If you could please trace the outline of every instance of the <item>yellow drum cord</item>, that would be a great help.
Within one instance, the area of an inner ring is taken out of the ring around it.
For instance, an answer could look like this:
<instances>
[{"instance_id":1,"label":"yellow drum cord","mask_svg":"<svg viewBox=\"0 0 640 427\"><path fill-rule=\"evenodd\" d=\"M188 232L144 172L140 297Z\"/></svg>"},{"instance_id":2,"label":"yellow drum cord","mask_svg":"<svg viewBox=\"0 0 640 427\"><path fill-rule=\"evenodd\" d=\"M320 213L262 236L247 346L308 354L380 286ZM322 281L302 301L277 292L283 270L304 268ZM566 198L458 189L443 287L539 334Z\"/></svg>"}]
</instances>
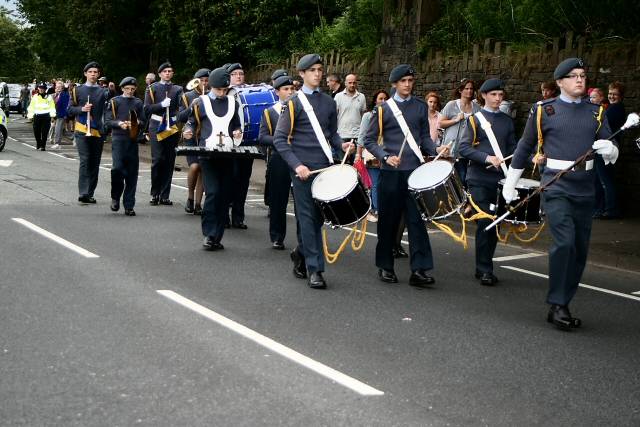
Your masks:
<instances>
[{"instance_id":1,"label":"yellow drum cord","mask_svg":"<svg viewBox=\"0 0 640 427\"><path fill-rule=\"evenodd\" d=\"M352 249L356 252L363 248L366 237L367 221L366 216L360 223L355 225L350 231L339 246L336 252L332 253L329 251L327 237L326 227L322 228L323 250L326 260L330 265L336 262L350 241Z\"/></svg>"}]
</instances>

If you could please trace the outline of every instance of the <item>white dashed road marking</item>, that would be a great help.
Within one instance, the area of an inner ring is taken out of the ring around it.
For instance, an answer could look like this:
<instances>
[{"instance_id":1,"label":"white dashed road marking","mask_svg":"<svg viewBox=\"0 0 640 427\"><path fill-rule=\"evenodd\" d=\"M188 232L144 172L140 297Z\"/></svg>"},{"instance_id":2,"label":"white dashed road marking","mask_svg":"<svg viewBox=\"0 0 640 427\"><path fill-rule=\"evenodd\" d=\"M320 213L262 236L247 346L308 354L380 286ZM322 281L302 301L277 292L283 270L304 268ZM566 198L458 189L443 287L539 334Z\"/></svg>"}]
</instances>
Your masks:
<instances>
[{"instance_id":1,"label":"white dashed road marking","mask_svg":"<svg viewBox=\"0 0 640 427\"><path fill-rule=\"evenodd\" d=\"M12 218L12 220L47 238L77 253L87 258L99 258L99 256L64 239L22 218Z\"/></svg>"}]
</instances>

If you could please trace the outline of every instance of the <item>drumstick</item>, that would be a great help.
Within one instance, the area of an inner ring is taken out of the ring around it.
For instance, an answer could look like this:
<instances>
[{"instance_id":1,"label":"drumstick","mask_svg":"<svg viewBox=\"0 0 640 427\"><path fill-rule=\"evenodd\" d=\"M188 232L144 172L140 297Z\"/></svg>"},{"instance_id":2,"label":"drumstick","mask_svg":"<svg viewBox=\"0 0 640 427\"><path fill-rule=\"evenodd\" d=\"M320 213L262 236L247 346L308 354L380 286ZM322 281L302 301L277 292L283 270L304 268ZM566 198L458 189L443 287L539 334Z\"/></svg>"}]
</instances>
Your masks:
<instances>
[{"instance_id":1,"label":"drumstick","mask_svg":"<svg viewBox=\"0 0 640 427\"><path fill-rule=\"evenodd\" d=\"M309 175L313 175L324 171L329 169L330 168L334 166L332 165L327 167L315 170L309 172Z\"/></svg>"},{"instance_id":2,"label":"drumstick","mask_svg":"<svg viewBox=\"0 0 640 427\"><path fill-rule=\"evenodd\" d=\"M434 159L433 161L435 161L439 159L443 154L446 150L442 150ZM452 139L449 143L445 144L445 147L449 147L453 142L453 140Z\"/></svg>"},{"instance_id":3,"label":"drumstick","mask_svg":"<svg viewBox=\"0 0 640 427\"><path fill-rule=\"evenodd\" d=\"M345 154L341 163L341 165L342 167L345 163L348 156L350 152L350 147L349 149L345 151ZM353 138L350 143L351 144L353 144Z\"/></svg>"},{"instance_id":4,"label":"drumstick","mask_svg":"<svg viewBox=\"0 0 640 427\"><path fill-rule=\"evenodd\" d=\"M405 146L407 141L407 134L404 139L400 149L399 153L397 157L398 157L398 163L399 161L400 163L403 152Z\"/></svg>"},{"instance_id":5,"label":"drumstick","mask_svg":"<svg viewBox=\"0 0 640 427\"><path fill-rule=\"evenodd\" d=\"M500 161L500 164L504 163L505 161L510 159L514 156L512 155L514 154L510 155L506 157ZM494 167L494 165L490 165L486 167L487 170L493 167Z\"/></svg>"}]
</instances>

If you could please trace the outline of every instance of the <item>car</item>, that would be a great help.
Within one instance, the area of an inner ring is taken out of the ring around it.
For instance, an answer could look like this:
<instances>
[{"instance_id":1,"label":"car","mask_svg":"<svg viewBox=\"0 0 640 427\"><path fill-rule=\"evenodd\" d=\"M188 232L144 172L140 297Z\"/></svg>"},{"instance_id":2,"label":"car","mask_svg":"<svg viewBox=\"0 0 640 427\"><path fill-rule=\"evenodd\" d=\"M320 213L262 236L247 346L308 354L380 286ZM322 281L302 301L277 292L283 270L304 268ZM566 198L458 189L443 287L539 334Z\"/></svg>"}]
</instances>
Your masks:
<instances>
[{"instance_id":1,"label":"car","mask_svg":"<svg viewBox=\"0 0 640 427\"><path fill-rule=\"evenodd\" d=\"M7 123L7 119L2 109L0 109L0 152L4 149L7 137L8 137Z\"/></svg>"},{"instance_id":2,"label":"car","mask_svg":"<svg viewBox=\"0 0 640 427\"><path fill-rule=\"evenodd\" d=\"M10 102L9 89L7 84L3 82L0 82L0 109L3 110L5 114L8 114L10 107Z\"/></svg>"},{"instance_id":3,"label":"car","mask_svg":"<svg viewBox=\"0 0 640 427\"><path fill-rule=\"evenodd\" d=\"M15 111L20 114L22 113L22 105L20 101L20 94L22 86L14 83L15 84L8 84L10 100L10 106L9 111Z\"/></svg>"}]
</instances>

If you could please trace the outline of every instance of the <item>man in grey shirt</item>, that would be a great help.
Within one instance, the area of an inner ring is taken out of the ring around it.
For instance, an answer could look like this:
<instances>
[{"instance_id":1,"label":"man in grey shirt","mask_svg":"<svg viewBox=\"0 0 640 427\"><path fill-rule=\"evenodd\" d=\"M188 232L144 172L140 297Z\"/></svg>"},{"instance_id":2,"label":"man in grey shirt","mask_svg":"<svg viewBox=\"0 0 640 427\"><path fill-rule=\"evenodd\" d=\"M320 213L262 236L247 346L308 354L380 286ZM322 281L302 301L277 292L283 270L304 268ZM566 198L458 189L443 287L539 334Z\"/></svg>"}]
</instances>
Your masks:
<instances>
[{"instance_id":1,"label":"man in grey shirt","mask_svg":"<svg viewBox=\"0 0 640 427\"><path fill-rule=\"evenodd\" d=\"M345 79L345 89L334 97L337 109L337 115L338 133L343 141L347 141L358 138L359 130L362 116L366 110L366 100L364 95L357 90L357 74L348 74Z\"/></svg>"}]
</instances>

